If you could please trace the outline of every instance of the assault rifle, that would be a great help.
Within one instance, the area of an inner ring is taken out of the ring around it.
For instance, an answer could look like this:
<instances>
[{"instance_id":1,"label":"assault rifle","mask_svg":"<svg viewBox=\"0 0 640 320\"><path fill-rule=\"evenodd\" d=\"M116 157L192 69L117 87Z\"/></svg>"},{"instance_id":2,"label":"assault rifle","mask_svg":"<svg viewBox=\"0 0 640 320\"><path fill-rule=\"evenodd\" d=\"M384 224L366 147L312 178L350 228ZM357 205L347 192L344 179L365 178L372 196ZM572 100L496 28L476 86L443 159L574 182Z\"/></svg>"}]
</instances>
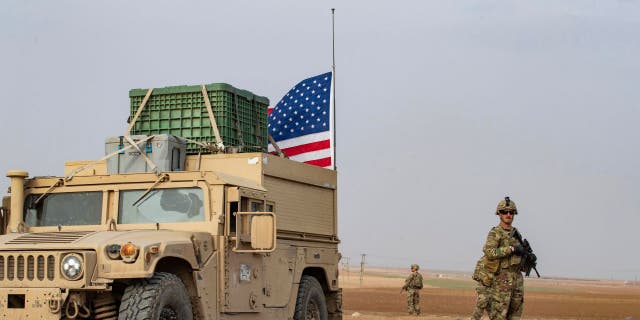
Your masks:
<instances>
[{"instance_id":1,"label":"assault rifle","mask_svg":"<svg viewBox=\"0 0 640 320\"><path fill-rule=\"evenodd\" d=\"M401 294L404 291L408 291L408 286L411 281L413 281L413 277L415 277L415 274L412 273L411 276L411 280L406 282L405 283L402 287L400 291Z\"/></svg>"},{"instance_id":2,"label":"assault rifle","mask_svg":"<svg viewBox=\"0 0 640 320\"><path fill-rule=\"evenodd\" d=\"M533 269L538 277L540 276L536 268L537 264L537 258L532 249L527 239L523 239L521 235L518 230L514 228L513 236L520 244L524 248L525 252L521 258L521 270L525 271L525 276L529 276L532 269Z\"/></svg>"}]
</instances>

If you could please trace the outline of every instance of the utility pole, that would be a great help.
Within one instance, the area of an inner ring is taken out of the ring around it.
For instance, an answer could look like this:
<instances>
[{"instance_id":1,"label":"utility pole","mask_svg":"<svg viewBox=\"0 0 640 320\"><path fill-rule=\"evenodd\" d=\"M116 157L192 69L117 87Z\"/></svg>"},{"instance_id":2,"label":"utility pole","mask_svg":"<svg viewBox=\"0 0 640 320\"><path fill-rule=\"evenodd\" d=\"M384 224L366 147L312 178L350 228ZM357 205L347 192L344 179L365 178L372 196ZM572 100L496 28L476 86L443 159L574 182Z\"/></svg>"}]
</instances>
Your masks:
<instances>
[{"instance_id":1,"label":"utility pole","mask_svg":"<svg viewBox=\"0 0 640 320\"><path fill-rule=\"evenodd\" d=\"M351 279L350 278L350 257L346 257L346 268L347 280Z\"/></svg>"},{"instance_id":2,"label":"utility pole","mask_svg":"<svg viewBox=\"0 0 640 320\"><path fill-rule=\"evenodd\" d=\"M346 273L346 279L349 280L350 276L350 257L342 257L341 262L341 270L340 274L342 275L342 280L345 281L345 271ZM346 272L345 270L346 268Z\"/></svg>"},{"instance_id":3,"label":"utility pole","mask_svg":"<svg viewBox=\"0 0 640 320\"><path fill-rule=\"evenodd\" d=\"M359 281L360 280L359 284L360 288L362 288L363 280L364 271L365 267L365 260L366 254L362 254L361 257L360 277Z\"/></svg>"}]
</instances>

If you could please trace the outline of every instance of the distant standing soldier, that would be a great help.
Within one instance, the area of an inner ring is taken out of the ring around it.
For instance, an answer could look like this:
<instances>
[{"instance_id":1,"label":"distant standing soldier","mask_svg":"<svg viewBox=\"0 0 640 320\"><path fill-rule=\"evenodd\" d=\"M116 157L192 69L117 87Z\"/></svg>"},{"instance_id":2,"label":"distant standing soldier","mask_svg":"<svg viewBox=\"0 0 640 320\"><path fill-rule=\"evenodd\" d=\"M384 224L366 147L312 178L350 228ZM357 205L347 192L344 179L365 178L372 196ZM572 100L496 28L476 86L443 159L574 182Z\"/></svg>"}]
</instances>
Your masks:
<instances>
[{"instance_id":1,"label":"distant standing soldier","mask_svg":"<svg viewBox=\"0 0 640 320\"><path fill-rule=\"evenodd\" d=\"M514 217L517 213L516 205L508 196L497 205L496 214L499 215L500 222L498 226L492 228L489 233L483 249L484 255L480 262L487 279L479 281L486 287L490 294L490 316L492 320L520 319L523 309L524 298L523 279L521 271L521 256L527 253L514 236L516 228L512 226ZM485 283L491 283L487 287Z\"/></svg>"},{"instance_id":2,"label":"distant standing soldier","mask_svg":"<svg viewBox=\"0 0 640 320\"><path fill-rule=\"evenodd\" d=\"M491 317L490 309L491 305L491 294L490 290L493 279L493 274L488 273L485 268L484 264L484 260L482 257L476 264L475 271L474 269L473 279L477 281L478 285L476 288L477 298L476 303L476 307L471 317L472 320L481 320L485 312Z\"/></svg>"},{"instance_id":3,"label":"distant standing soldier","mask_svg":"<svg viewBox=\"0 0 640 320\"><path fill-rule=\"evenodd\" d=\"M411 274L407 278L403 287L402 286L402 291L407 290L407 297L408 311L410 315L420 315L420 291L423 287L423 279L422 275L418 271L420 267L416 264L411 264Z\"/></svg>"}]
</instances>

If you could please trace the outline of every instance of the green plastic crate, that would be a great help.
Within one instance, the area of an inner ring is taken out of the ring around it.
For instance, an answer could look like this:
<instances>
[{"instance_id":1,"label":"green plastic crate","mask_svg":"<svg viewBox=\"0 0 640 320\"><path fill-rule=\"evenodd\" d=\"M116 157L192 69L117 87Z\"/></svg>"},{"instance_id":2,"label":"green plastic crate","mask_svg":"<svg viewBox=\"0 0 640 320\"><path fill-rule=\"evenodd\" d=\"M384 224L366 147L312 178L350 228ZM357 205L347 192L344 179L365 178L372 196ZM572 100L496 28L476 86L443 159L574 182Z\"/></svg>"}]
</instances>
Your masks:
<instances>
[{"instance_id":1,"label":"green plastic crate","mask_svg":"<svg viewBox=\"0 0 640 320\"><path fill-rule=\"evenodd\" d=\"M202 93L199 85L191 86L175 86L154 89L142 112L135 123L131 133L136 135L169 134L182 137L201 142L215 142L215 137L212 129ZM219 132L225 146L242 147L241 152L266 152L268 143L267 134L267 109L269 105L268 98L255 95L249 91L238 89L226 83L205 84ZM129 91L130 103L130 120L134 117L148 89L133 89ZM208 152L194 143L187 143L187 154L195 154L199 152Z\"/></svg>"}]
</instances>

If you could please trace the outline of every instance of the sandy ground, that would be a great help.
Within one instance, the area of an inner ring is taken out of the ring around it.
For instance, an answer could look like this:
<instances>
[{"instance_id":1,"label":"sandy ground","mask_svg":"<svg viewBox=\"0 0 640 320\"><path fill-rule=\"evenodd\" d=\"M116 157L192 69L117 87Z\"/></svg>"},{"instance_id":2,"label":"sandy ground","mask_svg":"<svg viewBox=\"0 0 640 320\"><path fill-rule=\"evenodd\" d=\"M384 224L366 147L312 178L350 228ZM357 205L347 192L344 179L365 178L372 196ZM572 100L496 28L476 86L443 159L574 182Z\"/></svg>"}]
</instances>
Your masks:
<instances>
[{"instance_id":1,"label":"sandy ground","mask_svg":"<svg viewBox=\"0 0 640 320\"><path fill-rule=\"evenodd\" d=\"M378 320L405 319L468 319L475 305L474 283L467 275L459 273L422 272L428 285L421 291L421 307L424 315L417 317L409 317L406 312L406 297L399 292L405 278L408 274L407 270L372 269L361 279L355 271L348 274L343 272L340 280L344 296L344 319ZM588 320L599 319L640 320L640 284L615 281L559 279L540 279L526 278L525 283L525 306L523 319L583 319Z\"/></svg>"}]
</instances>

